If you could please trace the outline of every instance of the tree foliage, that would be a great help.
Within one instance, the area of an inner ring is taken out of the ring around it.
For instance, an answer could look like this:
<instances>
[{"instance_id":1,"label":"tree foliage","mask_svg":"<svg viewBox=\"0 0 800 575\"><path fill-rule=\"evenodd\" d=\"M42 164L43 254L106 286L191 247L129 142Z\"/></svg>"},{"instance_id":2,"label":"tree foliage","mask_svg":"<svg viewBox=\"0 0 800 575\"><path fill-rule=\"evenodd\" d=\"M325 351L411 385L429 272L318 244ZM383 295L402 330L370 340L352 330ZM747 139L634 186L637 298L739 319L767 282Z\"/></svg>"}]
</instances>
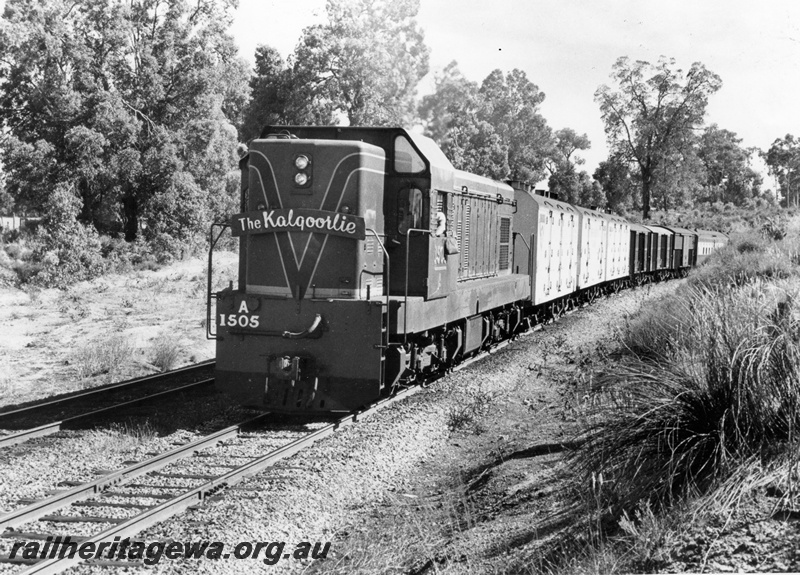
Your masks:
<instances>
[{"instance_id":1,"label":"tree foliage","mask_svg":"<svg viewBox=\"0 0 800 575\"><path fill-rule=\"evenodd\" d=\"M255 55L255 69L249 83L250 91L250 98L244 112L241 130L241 139L246 142L259 135L264 126L280 124L296 124L327 125L335 123L336 104L319 91L312 92L307 89L309 82L306 71L300 67L297 72L284 60L276 49L264 45L257 47Z\"/></svg>"},{"instance_id":2,"label":"tree foliage","mask_svg":"<svg viewBox=\"0 0 800 575\"><path fill-rule=\"evenodd\" d=\"M328 22L306 28L291 60L290 66L293 83L303 89L295 92L292 102L294 109L346 115L350 125L402 125L412 113L417 83L428 73L428 48L424 42L424 34L416 20L420 0L328 0L326 7Z\"/></svg>"},{"instance_id":3,"label":"tree foliage","mask_svg":"<svg viewBox=\"0 0 800 575\"><path fill-rule=\"evenodd\" d=\"M623 56L614 64L612 76L617 88L601 85L594 95L599 104L609 145L613 153L637 165L641 184L643 218L648 219L651 208L651 193L666 172L664 166L679 159L692 148L695 130L702 125L709 97L721 87L721 79L700 63L694 63L686 73L676 67L674 59L661 58L655 65L642 61L632 61Z\"/></svg>"},{"instance_id":4,"label":"tree foliage","mask_svg":"<svg viewBox=\"0 0 800 575\"><path fill-rule=\"evenodd\" d=\"M784 206L795 207L800 206L800 139L796 138L789 133L783 138L777 138L763 156L772 174L777 179L783 198L782 202Z\"/></svg>"},{"instance_id":5,"label":"tree foliage","mask_svg":"<svg viewBox=\"0 0 800 575\"><path fill-rule=\"evenodd\" d=\"M490 73L480 86L465 79L453 61L437 78L434 93L423 98L419 110L428 135L435 139L457 168L495 178L535 182L541 180L545 173L545 166L552 144L552 132L538 109L545 96L527 77L523 71L516 69L505 75L498 69Z\"/></svg>"},{"instance_id":6,"label":"tree foliage","mask_svg":"<svg viewBox=\"0 0 800 575\"><path fill-rule=\"evenodd\" d=\"M700 198L704 201L730 203L742 206L750 199L760 195L761 176L750 165L750 157L754 151L741 148L741 140L731 131L719 128L715 123L705 130L700 138L697 155L704 169L704 183Z\"/></svg>"},{"instance_id":7,"label":"tree foliage","mask_svg":"<svg viewBox=\"0 0 800 575\"><path fill-rule=\"evenodd\" d=\"M195 238L204 231L216 203L211 198L226 193L225 174L236 166L237 122L246 99L246 69L227 30L237 0L85 0L77 3L64 0L7 0L0 26L0 95L0 123L6 134L1 149L8 179L8 191L22 210L45 212L66 204L49 200L55 189L69 189L80 201L79 219L103 232L124 233L129 240L142 233L149 238L167 236L173 244Z\"/></svg>"},{"instance_id":8,"label":"tree foliage","mask_svg":"<svg viewBox=\"0 0 800 575\"><path fill-rule=\"evenodd\" d=\"M563 128L555 132L548 160L548 168L550 175L548 182L548 186L551 193L555 193L561 200L585 206L591 206L604 207L605 201L601 201L602 189L594 190L586 171L578 172L577 166L583 163L583 159L574 154L580 150L584 150L590 148L590 142L586 134L581 135L571 128Z\"/></svg>"},{"instance_id":9,"label":"tree foliage","mask_svg":"<svg viewBox=\"0 0 800 575\"><path fill-rule=\"evenodd\" d=\"M641 187L638 181L638 173L632 172L630 163L623 157L618 154L611 154L607 160L600 162L593 176L603 190L606 200L606 204L609 209L618 213L623 213L629 210L641 210L640 193Z\"/></svg>"}]
</instances>

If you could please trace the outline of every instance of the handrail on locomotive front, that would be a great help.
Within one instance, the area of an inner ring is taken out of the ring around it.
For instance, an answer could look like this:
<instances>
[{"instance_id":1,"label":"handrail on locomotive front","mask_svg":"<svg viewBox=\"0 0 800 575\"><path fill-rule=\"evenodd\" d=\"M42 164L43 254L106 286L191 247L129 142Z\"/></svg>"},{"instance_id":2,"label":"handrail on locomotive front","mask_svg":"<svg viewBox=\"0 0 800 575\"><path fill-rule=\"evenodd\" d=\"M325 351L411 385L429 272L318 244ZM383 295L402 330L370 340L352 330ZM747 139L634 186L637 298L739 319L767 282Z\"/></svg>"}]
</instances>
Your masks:
<instances>
[{"instance_id":1,"label":"handrail on locomotive front","mask_svg":"<svg viewBox=\"0 0 800 575\"><path fill-rule=\"evenodd\" d=\"M212 321L211 303L212 299L217 299L217 294L212 292L212 284L213 280L212 276L213 268L213 252L217 243L226 229L230 228L229 223L212 223L210 230L209 241L208 266L207 285L207 305L206 328L206 338L211 340L216 339L217 335L216 330L212 333L211 329ZM221 229L218 235L214 237L214 227L220 227Z\"/></svg>"},{"instance_id":2,"label":"handrail on locomotive front","mask_svg":"<svg viewBox=\"0 0 800 575\"><path fill-rule=\"evenodd\" d=\"M385 270L385 282L386 312L388 317L390 306L390 256L384 244L375 230L371 228L366 228L366 231L372 233L382 250L386 259Z\"/></svg>"}]
</instances>

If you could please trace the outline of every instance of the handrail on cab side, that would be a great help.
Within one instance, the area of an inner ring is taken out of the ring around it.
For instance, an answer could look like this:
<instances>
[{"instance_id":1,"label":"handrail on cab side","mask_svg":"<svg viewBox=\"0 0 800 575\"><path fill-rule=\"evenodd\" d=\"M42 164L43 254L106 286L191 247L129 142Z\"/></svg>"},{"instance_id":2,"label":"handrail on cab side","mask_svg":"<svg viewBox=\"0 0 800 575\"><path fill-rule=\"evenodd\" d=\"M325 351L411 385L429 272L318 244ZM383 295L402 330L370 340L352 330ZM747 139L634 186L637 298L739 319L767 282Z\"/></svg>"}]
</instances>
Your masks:
<instances>
[{"instance_id":1,"label":"handrail on cab side","mask_svg":"<svg viewBox=\"0 0 800 575\"><path fill-rule=\"evenodd\" d=\"M407 343L408 328L407 327L408 303L409 262L410 246L411 233L415 233L433 235L429 229L413 228L409 228L404 235L406 236L405 272L404 301L404 322L403 345Z\"/></svg>"},{"instance_id":2,"label":"handrail on cab side","mask_svg":"<svg viewBox=\"0 0 800 575\"><path fill-rule=\"evenodd\" d=\"M217 335L216 330L212 332L212 320L211 301L217 299L217 294L212 292L213 253L215 247L217 243L226 229L230 228L229 223L213 223L210 228L208 262L207 289L207 305L206 328L206 338L212 340L216 339ZM221 228L220 232L214 237L214 231L215 226Z\"/></svg>"}]
</instances>

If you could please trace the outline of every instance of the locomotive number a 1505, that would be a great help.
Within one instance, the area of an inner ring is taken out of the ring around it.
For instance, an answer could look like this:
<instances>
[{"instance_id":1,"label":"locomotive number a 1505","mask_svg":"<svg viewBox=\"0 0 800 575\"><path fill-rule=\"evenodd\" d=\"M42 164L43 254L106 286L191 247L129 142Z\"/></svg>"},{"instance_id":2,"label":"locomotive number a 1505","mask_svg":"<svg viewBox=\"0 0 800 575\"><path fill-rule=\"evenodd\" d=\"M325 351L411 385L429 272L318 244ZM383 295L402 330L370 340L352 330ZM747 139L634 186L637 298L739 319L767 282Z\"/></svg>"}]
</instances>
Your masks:
<instances>
[{"instance_id":1,"label":"locomotive number a 1505","mask_svg":"<svg viewBox=\"0 0 800 575\"><path fill-rule=\"evenodd\" d=\"M219 314L219 326L232 327L238 327L247 328L245 327L256 328L259 326L259 315L254 315L224 314Z\"/></svg>"}]
</instances>

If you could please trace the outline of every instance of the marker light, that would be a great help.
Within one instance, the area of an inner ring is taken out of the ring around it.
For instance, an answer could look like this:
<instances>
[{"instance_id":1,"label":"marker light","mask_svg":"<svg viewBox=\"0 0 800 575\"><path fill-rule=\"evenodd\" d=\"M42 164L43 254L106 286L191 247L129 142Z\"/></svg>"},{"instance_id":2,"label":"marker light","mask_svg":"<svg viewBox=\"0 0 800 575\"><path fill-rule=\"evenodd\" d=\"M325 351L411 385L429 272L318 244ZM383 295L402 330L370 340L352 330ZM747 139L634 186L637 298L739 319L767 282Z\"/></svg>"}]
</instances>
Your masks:
<instances>
[{"instance_id":1,"label":"marker light","mask_svg":"<svg viewBox=\"0 0 800 575\"><path fill-rule=\"evenodd\" d=\"M303 170L307 168L310 162L307 156L303 155L299 155L295 160L295 165L299 170Z\"/></svg>"},{"instance_id":2,"label":"marker light","mask_svg":"<svg viewBox=\"0 0 800 575\"><path fill-rule=\"evenodd\" d=\"M294 178L295 182L298 186L305 186L308 181L308 176L304 173L297 173Z\"/></svg>"}]
</instances>

